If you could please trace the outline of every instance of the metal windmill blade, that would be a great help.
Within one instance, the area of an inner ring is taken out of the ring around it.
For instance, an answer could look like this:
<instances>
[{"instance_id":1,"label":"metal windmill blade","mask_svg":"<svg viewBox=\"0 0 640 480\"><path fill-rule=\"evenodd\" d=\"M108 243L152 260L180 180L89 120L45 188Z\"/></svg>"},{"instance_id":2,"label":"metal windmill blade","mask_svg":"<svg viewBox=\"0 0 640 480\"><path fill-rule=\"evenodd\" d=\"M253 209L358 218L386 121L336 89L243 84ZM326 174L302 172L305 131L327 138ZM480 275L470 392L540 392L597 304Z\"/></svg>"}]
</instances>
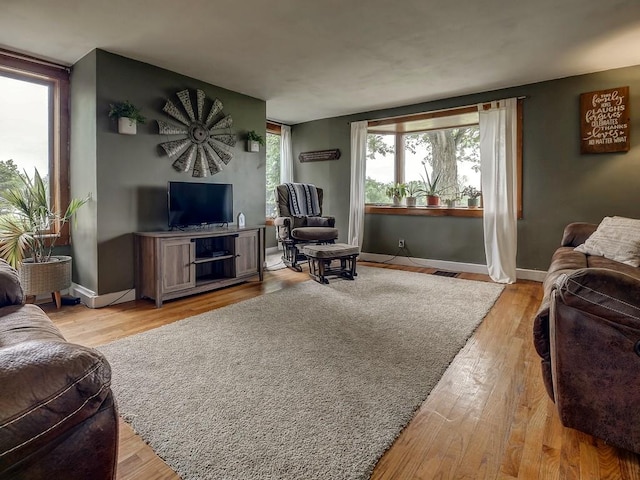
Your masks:
<instances>
[{"instance_id":1,"label":"metal windmill blade","mask_svg":"<svg viewBox=\"0 0 640 480\"><path fill-rule=\"evenodd\" d=\"M211 175L215 175L217 173L221 170L220 164L222 161L218 155L214 151L208 143L204 143L203 146L206 159Z\"/></svg>"},{"instance_id":2,"label":"metal windmill blade","mask_svg":"<svg viewBox=\"0 0 640 480\"><path fill-rule=\"evenodd\" d=\"M235 136L236 135L228 134L212 134L210 138L225 145L233 147L236 144L237 140Z\"/></svg>"},{"instance_id":3,"label":"metal windmill blade","mask_svg":"<svg viewBox=\"0 0 640 480\"><path fill-rule=\"evenodd\" d=\"M170 141L159 144L165 151L169 157L174 157L180 153L182 149L191 143L191 141L188 137L183 139Z\"/></svg>"},{"instance_id":4,"label":"metal windmill blade","mask_svg":"<svg viewBox=\"0 0 640 480\"><path fill-rule=\"evenodd\" d=\"M173 162L173 168L178 171L185 172L189 170L193 161L193 158L196 150L196 146L192 143L191 146L180 155L180 157Z\"/></svg>"},{"instance_id":5,"label":"metal windmill blade","mask_svg":"<svg viewBox=\"0 0 640 480\"><path fill-rule=\"evenodd\" d=\"M214 130L221 129L230 128L233 124L233 120L231 116L232 115L227 115L212 126L209 129L212 134Z\"/></svg>"},{"instance_id":6,"label":"metal windmill blade","mask_svg":"<svg viewBox=\"0 0 640 480\"><path fill-rule=\"evenodd\" d=\"M185 125L189 126L191 122L187 119L177 107L169 100L167 100L165 105L162 110L178 121Z\"/></svg>"},{"instance_id":7,"label":"metal windmill blade","mask_svg":"<svg viewBox=\"0 0 640 480\"><path fill-rule=\"evenodd\" d=\"M192 123L196 121L196 120L189 93L188 89L180 91L176 94L180 100Z\"/></svg>"},{"instance_id":8,"label":"metal windmill blade","mask_svg":"<svg viewBox=\"0 0 640 480\"><path fill-rule=\"evenodd\" d=\"M192 176L198 178L207 176L207 171L204 161L205 163L202 146L198 145L197 148L197 153L195 162L193 168Z\"/></svg>"},{"instance_id":9,"label":"metal windmill blade","mask_svg":"<svg viewBox=\"0 0 640 480\"><path fill-rule=\"evenodd\" d=\"M197 117L198 121L202 122L203 120L204 101L206 97L206 96L205 92L199 89L196 90L197 104Z\"/></svg>"},{"instance_id":10,"label":"metal windmill blade","mask_svg":"<svg viewBox=\"0 0 640 480\"><path fill-rule=\"evenodd\" d=\"M186 135L190 132L187 126L177 125L171 124L165 121L161 120L157 120L158 125L159 129L159 134L166 135L175 135L182 134Z\"/></svg>"},{"instance_id":11,"label":"metal windmill blade","mask_svg":"<svg viewBox=\"0 0 640 480\"><path fill-rule=\"evenodd\" d=\"M218 145L214 142L210 140L209 141L208 143L210 146L226 166L234 156L229 152Z\"/></svg>"},{"instance_id":12,"label":"metal windmill blade","mask_svg":"<svg viewBox=\"0 0 640 480\"><path fill-rule=\"evenodd\" d=\"M210 128L210 125L212 125L217 115L221 112L223 108L223 104L222 103L219 99L215 99L212 106L207 118L204 123L206 128Z\"/></svg>"}]
</instances>

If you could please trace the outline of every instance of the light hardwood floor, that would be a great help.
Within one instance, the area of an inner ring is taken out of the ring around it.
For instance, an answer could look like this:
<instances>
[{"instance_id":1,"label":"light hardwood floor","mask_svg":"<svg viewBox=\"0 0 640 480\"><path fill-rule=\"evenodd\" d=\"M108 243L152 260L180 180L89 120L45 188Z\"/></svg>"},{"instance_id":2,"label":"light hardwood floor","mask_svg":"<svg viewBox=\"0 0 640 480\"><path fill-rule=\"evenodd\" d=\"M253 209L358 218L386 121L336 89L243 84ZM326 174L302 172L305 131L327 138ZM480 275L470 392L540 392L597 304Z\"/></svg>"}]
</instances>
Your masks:
<instances>
[{"instance_id":1,"label":"light hardwood floor","mask_svg":"<svg viewBox=\"0 0 640 480\"><path fill-rule=\"evenodd\" d=\"M541 300L542 290L539 283L523 281L508 286L468 343L459 354L410 423L379 462L372 476L375 480L390 479L607 479L640 480L640 455L614 448L588 435L562 427L552 403L545 392L540 373L539 359L532 345L532 319ZM263 284L250 283L166 303L160 310L150 301L136 301L95 310L82 306L64 307L58 311L50 304L43 307L69 340L89 346L96 346L203 312L308 280L308 274L284 270L266 272ZM118 479L175 479L179 478L125 423L121 421ZM384 267L431 273L433 269L389 266ZM461 278L488 281L486 276L461 273Z\"/></svg>"}]
</instances>

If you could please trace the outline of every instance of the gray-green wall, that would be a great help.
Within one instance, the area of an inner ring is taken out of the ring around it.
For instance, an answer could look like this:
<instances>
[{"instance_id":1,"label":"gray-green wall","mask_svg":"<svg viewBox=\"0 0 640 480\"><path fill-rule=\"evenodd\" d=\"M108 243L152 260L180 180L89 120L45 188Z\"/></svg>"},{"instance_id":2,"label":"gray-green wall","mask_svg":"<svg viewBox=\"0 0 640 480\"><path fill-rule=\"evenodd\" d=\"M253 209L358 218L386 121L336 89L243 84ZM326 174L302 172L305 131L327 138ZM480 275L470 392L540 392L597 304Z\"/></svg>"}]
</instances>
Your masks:
<instances>
[{"instance_id":1,"label":"gray-green wall","mask_svg":"<svg viewBox=\"0 0 640 480\"><path fill-rule=\"evenodd\" d=\"M325 189L325 213L336 217L342 240L347 240L350 181L350 122L383 118L474 104L491 100L524 95L523 158L523 218L518 221L518 249L517 264L518 268L546 270L553 252L558 245L565 225L573 221L599 222L605 215L619 215L640 218L640 207L637 202L640 181L640 65L473 95L298 124L292 127L293 153L296 159L300 152L336 148L341 149L342 157L336 161L301 163L295 160L295 181L312 182ZM412 257L485 264L482 219L476 218L401 216L392 215L366 215L363 251L391 255L397 252L398 238L403 237ZM579 95L585 92L630 85L631 125L631 150L626 153L581 155L579 151Z\"/></svg>"},{"instance_id":2,"label":"gray-green wall","mask_svg":"<svg viewBox=\"0 0 640 480\"><path fill-rule=\"evenodd\" d=\"M248 224L263 224L265 208L265 152L247 153L242 139L248 130L255 130L264 136L266 127L266 103L262 101L157 67L97 49L75 64L72 80L72 196L79 196L91 192L94 201L78 217L78 231L73 232L74 257L76 266L76 282L100 294L125 290L134 287L134 270L133 231L167 230L166 189L168 181L198 181L234 184L234 213L244 212ZM159 143L184 137L158 135L157 119L175 122L161 110L168 98L178 105L176 91L202 89L210 100L218 97L224 105L224 113L232 115L234 122L232 132L237 134L239 143L232 149L233 159L219 174L203 179L192 178L190 173L179 173L172 168L172 162L159 147ZM139 126L137 135L119 135L115 121L108 118L109 103L128 100L140 108L148 123Z\"/></svg>"}]
</instances>

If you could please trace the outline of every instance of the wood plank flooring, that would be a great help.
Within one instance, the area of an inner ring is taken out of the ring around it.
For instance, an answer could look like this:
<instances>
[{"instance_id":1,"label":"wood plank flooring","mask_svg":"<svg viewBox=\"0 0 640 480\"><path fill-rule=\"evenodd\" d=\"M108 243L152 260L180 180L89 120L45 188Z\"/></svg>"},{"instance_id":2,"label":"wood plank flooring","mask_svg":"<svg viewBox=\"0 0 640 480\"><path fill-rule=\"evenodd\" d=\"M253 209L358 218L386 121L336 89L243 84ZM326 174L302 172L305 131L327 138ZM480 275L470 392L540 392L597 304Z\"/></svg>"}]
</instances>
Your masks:
<instances>
[{"instance_id":1,"label":"wood plank flooring","mask_svg":"<svg viewBox=\"0 0 640 480\"><path fill-rule=\"evenodd\" d=\"M640 455L614 448L586 434L562 427L553 404L545 392L540 372L539 360L531 341L532 319L541 300L542 290L539 283L523 281L507 287L486 318L465 347L458 355L413 419L378 463L371 478L376 480L437 479L605 479L640 480ZM308 274L285 269L266 273L264 283L247 283L218 291L169 302L157 310L151 301L143 300L92 310L80 305L56 310L52 303L43 306L68 340L89 346L96 346L185 318L197 314L308 280ZM175 479L179 478L125 423L121 422L118 473L119 480ZM383 267L433 273L432 269L383 265ZM488 281L487 276L461 273L460 278Z\"/></svg>"}]
</instances>

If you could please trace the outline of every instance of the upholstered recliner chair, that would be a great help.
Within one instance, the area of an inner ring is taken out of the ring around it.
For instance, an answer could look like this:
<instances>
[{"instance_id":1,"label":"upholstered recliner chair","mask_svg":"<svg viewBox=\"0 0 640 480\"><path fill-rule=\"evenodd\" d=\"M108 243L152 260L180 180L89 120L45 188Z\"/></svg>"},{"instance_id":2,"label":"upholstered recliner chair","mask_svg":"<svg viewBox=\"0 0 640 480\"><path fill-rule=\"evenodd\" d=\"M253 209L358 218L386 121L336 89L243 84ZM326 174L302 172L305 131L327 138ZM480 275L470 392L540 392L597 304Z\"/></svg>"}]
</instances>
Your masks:
<instances>
[{"instance_id":1,"label":"upholstered recliner chair","mask_svg":"<svg viewBox=\"0 0 640 480\"><path fill-rule=\"evenodd\" d=\"M288 183L276 187L276 200L278 215L274 222L277 238L283 247L283 262L289 267L298 271L303 270L298 262L307 259L300 251L299 246L305 244L333 243L338 237L338 231L335 227L335 218L330 216L322 216L323 189L310 184Z\"/></svg>"}]
</instances>

